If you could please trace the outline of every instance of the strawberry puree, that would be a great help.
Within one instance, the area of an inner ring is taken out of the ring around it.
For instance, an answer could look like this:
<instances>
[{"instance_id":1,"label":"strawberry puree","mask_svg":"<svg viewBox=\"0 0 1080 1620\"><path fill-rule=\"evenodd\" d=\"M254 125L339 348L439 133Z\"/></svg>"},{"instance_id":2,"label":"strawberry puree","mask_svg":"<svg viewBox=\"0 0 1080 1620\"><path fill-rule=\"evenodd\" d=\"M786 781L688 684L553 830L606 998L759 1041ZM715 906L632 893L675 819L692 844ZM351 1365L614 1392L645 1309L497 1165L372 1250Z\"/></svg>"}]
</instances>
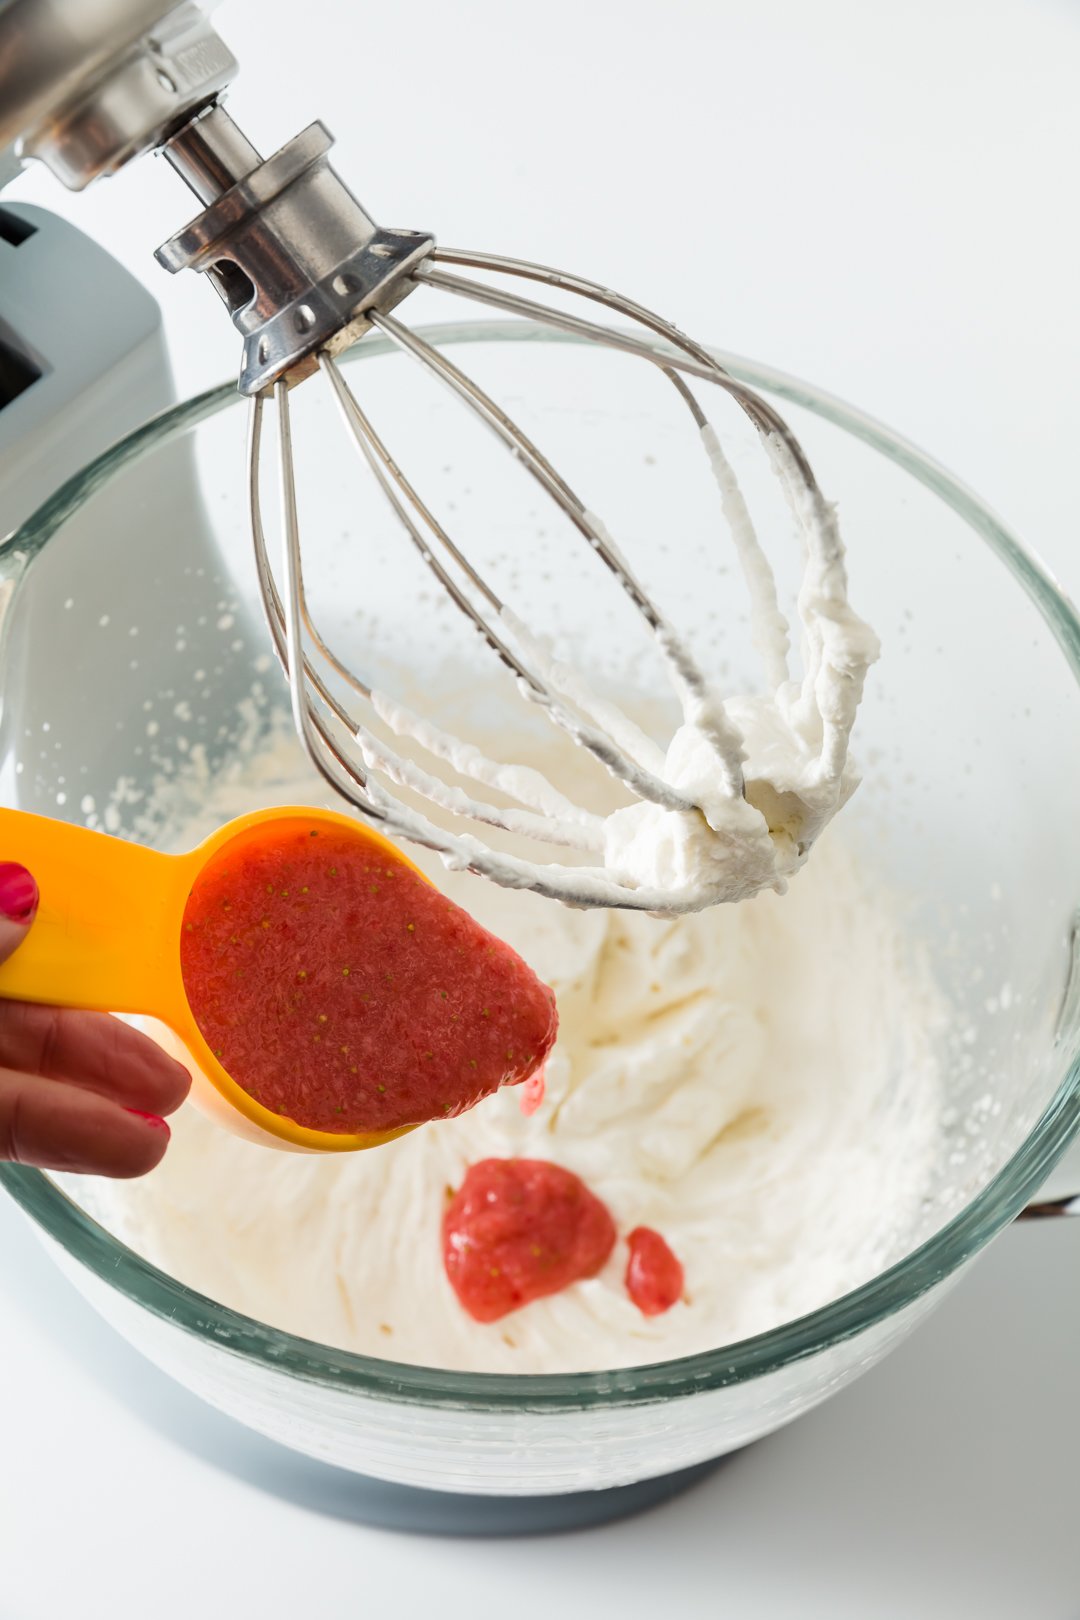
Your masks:
<instances>
[{"instance_id":1,"label":"strawberry puree","mask_svg":"<svg viewBox=\"0 0 1080 1620\"><path fill-rule=\"evenodd\" d=\"M545 1160L491 1158L471 1165L459 1190L452 1196L443 1218L443 1253L446 1272L462 1306L477 1322L492 1322L530 1302L558 1292L583 1279L595 1276L610 1254L615 1242L615 1227L607 1208L574 1173Z\"/></svg>"},{"instance_id":2,"label":"strawberry puree","mask_svg":"<svg viewBox=\"0 0 1080 1620\"><path fill-rule=\"evenodd\" d=\"M537 1073L554 1042L557 1024L553 994L516 954L406 865L362 838L293 820L243 834L204 869L187 902L179 946L186 994L199 1029L229 1074L259 1103L308 1127L340 1134L380 1131L459 1114L505 1084L517 1084Z\"/></svg>"},{"instance_id":3,"label":"strawberry puree","mask_svg":"<svg viewBox=\"0 0 1080 1620\"><path fill-rule=\"evenodd\" d=\"M546 1088L545 1071L543 1066L522 1084L519 1096L519 1108L524 1116L529 1117L536 1113L543 1103Z\"/></svg>"},{"instance_id":4,"label":"strawberry puree","mask_svg":"<svg viewBox=\"0 0 1080 1620\"><path fill-rule=\"evenodd\" d=\"M638 1226L628 1237L629 1257L625 1277L625 1285L632 1301L645 1316L654 1316L666 1312L682 1297L684 1282L683 1267L662 1236L650 1227Z\"/></svg>"}]
</instances>

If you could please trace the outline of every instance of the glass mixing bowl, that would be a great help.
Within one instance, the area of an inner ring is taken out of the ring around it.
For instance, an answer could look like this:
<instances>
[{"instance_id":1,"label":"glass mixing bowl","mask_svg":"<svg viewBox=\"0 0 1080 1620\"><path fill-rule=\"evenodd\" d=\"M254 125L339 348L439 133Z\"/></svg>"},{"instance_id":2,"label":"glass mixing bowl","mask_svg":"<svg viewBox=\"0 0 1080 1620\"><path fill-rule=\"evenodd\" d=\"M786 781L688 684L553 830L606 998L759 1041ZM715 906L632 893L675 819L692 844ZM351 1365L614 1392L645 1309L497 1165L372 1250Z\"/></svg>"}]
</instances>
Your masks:
<instances>
[{"instance_id":1,"label":"glass mixing bowl","mask_svg":"<svg viewBox=\"0 0 1080 1620\"><path fill-rule=\"evenodd\" d=\"M938 1047L947 1090L941 1172L902 1256L861 1288L773 1332L680 1360L610 1372L526 1377L449 1372L345 1353L250 1320L164 1275L95 1221L93 1187L2 1164L0 1182L37 1224L49 1253L97 1309L152 1360L219 1409L296 1450L380 1479L448 1491L530 1496L629 1485L717 1458L795 1418L864 1371L915 1328L982 1247L1021 1209L1078 1128L1080 1095L1072 917L1080 886L1080 849L1072 820L1080 797L1080 622L1044 571L979 501L909 445L829 396L758 365L719 356L732 373L780 401L842 517L855 604L884 642L855 734L866 780L841 819L869 865L903 900L952 1007ZM124 440L68 484L2 546L3 786L8 801L153 842L162 828L153 783L208 771L284 708L284 684L267 656L244 517L242 403L228 385L170 410ZM684 413L651 368L516 324L441 327L438 342L469 350L467 367L514 411L572 481L604 493L593 501L660 600L729 691L754 678L744 602ZM661 683L618 592L584 547L574 550L509 458L475 434L452 401L418 381L409 363L369 339L348 358L351 377L400 460L468 534L470 553L499 571L539 625L557 626L601 678L651 694ZM364 485L313 384L296 401L301 510L313 607L328 636L385 685L430 686L446 669L457 617L435 605L430 583ZM767 543L787 602L797 586L798 552L779 508ZM723 428L749 465L754 447L744 422L723 415ZM660 475L684 489L675 530ZM766 476L749 471L755 503L772 500ZM484 690L498 719L498 676Z\"/></svg>"}]
</instances>

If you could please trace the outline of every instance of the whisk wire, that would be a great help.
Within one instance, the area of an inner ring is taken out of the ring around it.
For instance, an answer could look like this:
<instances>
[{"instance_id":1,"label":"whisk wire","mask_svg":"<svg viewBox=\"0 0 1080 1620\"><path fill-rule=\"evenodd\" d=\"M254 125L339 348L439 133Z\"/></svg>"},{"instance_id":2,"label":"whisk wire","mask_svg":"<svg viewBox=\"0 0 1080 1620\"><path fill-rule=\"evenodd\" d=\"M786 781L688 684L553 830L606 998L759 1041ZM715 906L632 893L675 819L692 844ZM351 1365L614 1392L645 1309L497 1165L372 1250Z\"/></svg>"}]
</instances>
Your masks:
<instances>
[{"instance_id":1,"label":"whisk wire","mask_svg":"<svg viewBox=\"0 0 1080 1620\"><path fill-rule=\"evenodd\" d=\"M708 702L707 684L696 664L640 584L605 529L518 425L476 384L439 351L393 317L373 313L371 322L446 384L488 425L554 500L617 579L655 637L679 698L702 708L702 730L714 748L727 791L734 796L743 790L738 734L724 721L721 705ZM623 756L623 763L613 769L639 795L669 808L692 809L698 806Z\"/></svg>"},{"instance_id":2,"label":"whisk wire","mask_svg":"<svg viewBox=\"0 0 1080 1620\"><path fill-rule=\"evenodd\" d=\"M352 801L365 813L382 820L382 813L367 792L367 779L344 752L307 696L308 684L339 722L350 728L350 719L303 652L302 638L295 638L305 679L301 686L304 722L294 720L298 734L312 764L334 789ZM290 648L287 617L269 559L262 515L260 475L263 416L263 396L254 396L251 403L248 440L248 504L257 575L264 611L278 660L286 674L297 665ZM322 749L328 752L335 768L328 769Z\"/></svg>"},{"instance_id":3,"label":"whisk wire","mask_svg":"<svg viewBox=\"0 0 1080 1620\"><path fill-rule=\"evenodd\" d=\"M659 365L677 365L679 369L715 383L729 393L763 433L775 434L786 446L804 483L822 499L811 467L797 439L782 416L755 391L726 372L709 350L648 308L600 284L546 265L478 251L438 247L412 271L414 278L473 299L581 337L589 337ZM435 264L453 264L532 281L585 298L639 324L677 350L677 355L665 355L628 333L592 323L556 309L465 278L448 277L431 267Z\"/></svg>"},{"instance_id":4,"label":"whisk wire","mask_svg":"<svg viewBox=\"0 0 1080 1620\"><path fill-rule=\"evenodd\" d=\"M347 386L333 360L324 355L320 363L330 381L348 429L367 460L377 482L421 556L455 604L514 675L532 700L541 704L557 724L581 744L636 795L667 808L686 811L695 808L692 800L671 787L622 746L598 717L603 708L581 682L570 696L585 716L598 721L591 726L565 708L554 695L558 688L551 679L546 682L524 663L477 609L435 556L393 487L401 491L438 541L457 562L463 554L406 479ZM467 575L509 628L519 630L520 620L506 612L500 599L468 563L464 563ZM420 340L420 358L438 353ZM401 332L410 339L416 336L402 327ZM557 677L557 665L550 668ZM530 643L536 652L539 643Z\"/></svg>"},{"instance_id":5,"label":"whisk wire","mask_svg":"<svg viewBox=\"0 0 1080 1620\"><path fill-rule=\"evenodd\" d=\"M601 849L600 820L548 790L532 812L489 805L445 784L376 739L371 731L343 708L314 669L303 650L300 624L304 625L335 668L344 669L314 625L303 589L288 399L276 398L279 420L279 476L282 488L284 601L278 592L268 557L262 513L259 473L263 400L258 395L252 402L249 453L249 502L260 588L276 651L290 681L295 725L310 760L331 785L343 792L342 771L354 785L345 795L379 820L395 820L372 796L370 780L344 754L311 702L305 682L296 676L302 666L306 681L358 745L366 765L448 811L503 830L597 854ZM428 825L426 841L442 851L452 847ZM540 776L518 770L509 778L519 789L529 776ZM327 769L319 744L330 750L338 769ZM374 703L377 695L357 680L352 685ZM488 785L506 785L491 772ZM451 763L448 748L440 756ZM364 790L362 801L357 799L356 789Z\"/></svg>"}]
</instances>

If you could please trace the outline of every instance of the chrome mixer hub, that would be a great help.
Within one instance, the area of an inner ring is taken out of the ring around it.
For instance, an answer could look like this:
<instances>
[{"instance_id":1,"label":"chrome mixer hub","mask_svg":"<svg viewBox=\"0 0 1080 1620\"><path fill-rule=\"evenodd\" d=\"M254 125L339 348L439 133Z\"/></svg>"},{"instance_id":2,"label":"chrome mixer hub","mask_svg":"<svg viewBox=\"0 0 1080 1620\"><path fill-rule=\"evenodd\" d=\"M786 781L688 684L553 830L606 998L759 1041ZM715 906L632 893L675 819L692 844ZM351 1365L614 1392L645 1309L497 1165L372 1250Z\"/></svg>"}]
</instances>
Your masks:
<instances>
[{"instance_id":1,"label":"chrome mixer hub","mask_svg":"<svg viewBox=\"0 0 1080 1620\"><path fill-rule=\"evenodd\" d=\"M163 154L206 206L200 215L157 251L157 261L172 273L187 267L206 273L245 340L239 382L241 392L252 396L284 376L294 382L314 370L318 351L339 352L369 330L368 309L391 310L411 288L410 276L435 245L431 237L412 230L387 231L376 226L326 160L333 139L321 123L312 124L265 161L222 107L213 105L164 144Z\"/></svg>"}]
</instances>

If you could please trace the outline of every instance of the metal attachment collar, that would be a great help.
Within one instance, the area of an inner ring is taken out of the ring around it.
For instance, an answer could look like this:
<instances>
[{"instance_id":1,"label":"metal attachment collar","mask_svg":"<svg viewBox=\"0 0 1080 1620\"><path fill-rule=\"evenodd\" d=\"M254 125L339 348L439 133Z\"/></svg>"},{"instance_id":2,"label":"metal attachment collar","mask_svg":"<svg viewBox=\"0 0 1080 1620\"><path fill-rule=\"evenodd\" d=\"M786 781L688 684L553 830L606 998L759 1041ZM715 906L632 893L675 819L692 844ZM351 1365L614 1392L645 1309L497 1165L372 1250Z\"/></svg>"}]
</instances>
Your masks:
<instances>
[{"instance_id":1,"label":"metal attachment collar","mask_svg":"<svg viewBox=\"0 0 1080 1620\"><path fill-rule=\"evenodd\" d=\"M418 232L384 230L376 226L326 160L333 138L321 123L312 124L269 158L263 160L220 106L213 107L177 133L163 148L164 155L207 206L200 215L156 251L158 261L172 273L189 267L208 275L245 340L239 387L248 396L259 393L282 377L294 382L314 368L317 350L354 340L366 330L365 310L390 310L411 288L411 272L433 249L433 238Z\"/></svg>"}]
</instances>

